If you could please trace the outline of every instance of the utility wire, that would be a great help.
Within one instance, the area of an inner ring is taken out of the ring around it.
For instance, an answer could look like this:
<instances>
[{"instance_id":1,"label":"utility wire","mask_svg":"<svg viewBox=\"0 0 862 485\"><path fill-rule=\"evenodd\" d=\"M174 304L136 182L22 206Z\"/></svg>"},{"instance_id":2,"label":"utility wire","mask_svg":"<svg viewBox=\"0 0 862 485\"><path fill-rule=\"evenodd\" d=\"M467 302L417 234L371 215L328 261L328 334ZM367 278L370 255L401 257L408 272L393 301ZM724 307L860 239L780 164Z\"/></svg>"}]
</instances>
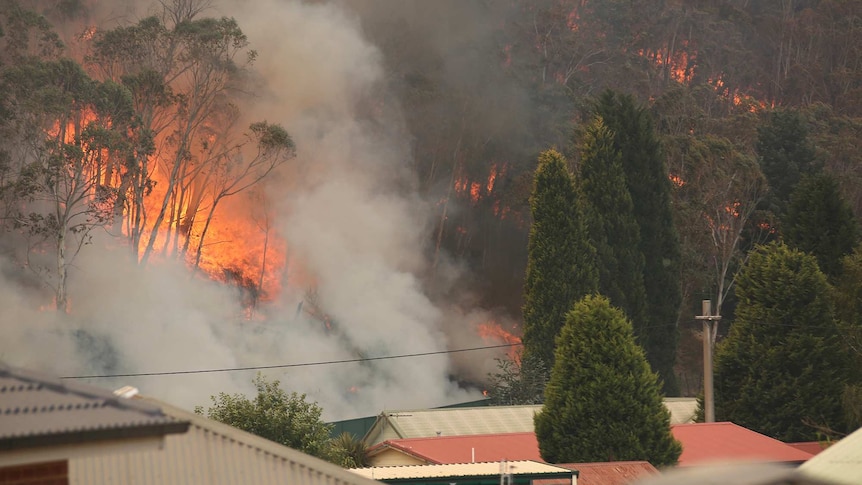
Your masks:
<instances>
[{"instance_id":1,"label":"utility wire","mask_svg":"<svg viewBox=\"0 0 862 485\"><path fill-rule=\"evenodd\" d=\"M315 362L273 365L209 369L174 371L116 374L69 376L60 377L60 379L79 379L133 377L175 375L232 372L241 371L301 367L338 364L386 360L445 354L514 347L522 345L522 343L511 343L499 345L470 348L396 355Z\"/></svg>"},{"instance_id":2,"label":"utility wire","mask_svg":"<svg viewBox=\"0 0 862 485\"><path fill-rule=\"evenodd\" d=\"M209 369L136 373L91 375L63 376L59 379L80 379L103 378L135 377L218 373L286 368L315 366L387 360L456 353L514 347L524 345L519 342L499 345L418 353L373 357L326 361L275 365ZM758 322L753 325L818 328L834 328L831 326L815 326L792 324ZM653 325L655 326L642 327L641 330L665 327L665 325Z\"/></svg>"}]
</instances>

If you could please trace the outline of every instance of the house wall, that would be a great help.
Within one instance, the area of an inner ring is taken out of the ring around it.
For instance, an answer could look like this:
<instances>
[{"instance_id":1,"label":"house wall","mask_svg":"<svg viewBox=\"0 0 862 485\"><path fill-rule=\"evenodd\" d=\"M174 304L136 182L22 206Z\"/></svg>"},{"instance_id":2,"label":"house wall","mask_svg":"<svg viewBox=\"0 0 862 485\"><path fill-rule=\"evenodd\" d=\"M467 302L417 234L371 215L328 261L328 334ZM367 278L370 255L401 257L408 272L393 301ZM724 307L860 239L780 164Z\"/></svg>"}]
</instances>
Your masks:
<instances>
[{"instance_id":1,"label":"house wall","mask_svg":"<svg viewBox=\"0 0 862 485\"><path fill-rule=\"evenodd\" d=\"M369 458L369 461L372 467L389 466L416 465L426 465L428 463L417 458L393 449L387 449Z\"/></svg>"},{"instance_id":2,"label":"house wall","mask_svg":"<svg viewBox=\"0 0 862 485\"><path fill-rule=\"evenodd\" d=\"M68 485L68 462L64 460L60 461L36 463L14 466L8 466L0 468L0 485Z\"/></svg>"}]
</instances>

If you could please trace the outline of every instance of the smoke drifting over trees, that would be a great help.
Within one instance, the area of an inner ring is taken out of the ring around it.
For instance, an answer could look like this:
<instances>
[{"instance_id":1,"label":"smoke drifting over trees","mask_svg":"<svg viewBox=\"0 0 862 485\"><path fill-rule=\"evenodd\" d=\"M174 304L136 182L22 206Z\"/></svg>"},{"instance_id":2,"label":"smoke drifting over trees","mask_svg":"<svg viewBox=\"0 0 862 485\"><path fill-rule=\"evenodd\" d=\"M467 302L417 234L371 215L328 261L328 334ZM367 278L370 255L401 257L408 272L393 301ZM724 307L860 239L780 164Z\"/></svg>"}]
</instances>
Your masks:
<instances>
[{"instance_id":1,"label":"smoke drifting over trees","mask_svg":"<svg viewBox=\"0 0 862 485\"><path fill-rule=\"evenodd\" d=\"M256 217L257 228L285 241L287 257L280 274L280 290L255 307L252 318L240 294L244 285L227 285L200 274L190 275L187 265L164 254L137 265L110 235L99 234L81 253L69 281L69 314L42 310L51 305L33 278L28 286L19 260L4 263L3 297L8 298L2 319L6 337L0 352L4 361L41 368L63 375L157 372L330 361L429 352L501 343L497 340L482 340L475 327L492 316L470 303L470 296L457 288L461 271L452 259L441 254L431 268L434 201L420 191L412 165L411 140L395 97L388 97L381 52L364 38L356 16L337 5L271 1L245 4L214 1L199 17L233 16L257 53L246 92L233 95L242 121L265 120L285 126L296 145L296 158L276 169L253 199L236 197L214 221L227 225L232 217ZM479 390L463 390L452 376L477 380L493 368L494 350L454 359L444 354L405 359L295 368L274 372L284 385L320 402L328 419L372 414L386 407L440 404L479 398ZM92 381L105 386L136 385L144 392L188 406L202 403L218 392L249 391L245 372ZM94 22L99 30L134 24L143 16L158 12L158 5L132 12L131 5L86 3L62 31L77 33ZM229 240L207 240L210 245L231 245Z\"/></svg>"},{"instance_id":2,"label":"smoke drifting over trees","mask_svg":"<svg viewBox=\"0 0 862 485\"><path fill-rule=\"evenodd\" d=\"M834 177L857 217L862 209L862 154L850 141L862 137L860 30L851 28L862 16L862 2L786 1L778 9L751 2L556 1L372 0L153 0L0 1L0 82L20 89L0 89L0 299L4 332L0 359L65 375L136 373L335 361L496 345L521 332L530 215L529 198L539 153L556 148L578 173L585 113L608 87L625 96L654 127L670 179L673 216L680 238L680 267L649 256L644 262L680 277L681 303L675 295L657 317L667 330L648 354L660 356L663 375L678 374L682 393L699 392L700 345L686 325L704 296L723 301L723 326L733 321L732 276L756 241L782 237L778 216L758 204L774 187L764 164L814 163ZM271 377L321 403L326 419L356 417L389 408L436 405L479 398L480 385L504 351L493 350L271 370ZM110 220L88 219L86 239L48 218L48 198L22 197L50 193L54 183L22 184L21 170L37 160L48 175L84 154L99 178L78 206L87 212L108 205ZM249 372L91 380L106 387L137 386L144 392L191 408L219 392L251 392ZM13 68L54 65L68 58L79 64L97 89L79 90L60 111L28 110L20 101L33 94L54 94L57 85ZM768 158L758 145L758 127L767 127L772 113L784 110L807 129L806 161ZM96 92L130 95L135 115L121 128L119 110L94 110L114 98ZM258 148L278 145L282 155L248 172ZM61 249L43 230L84 243L78 255ZM77 136L89 125L100 128L106 148ZM671 345L679 328L682 363L674 368ZM64 295L56 292L62 266L68 269ZM173 71L151 61L177 55ZM621 159L629 186L637 167ZM718 248L715 234L735 236ZM209 70L182 69L193 60ZM195 117L194 106L206 106L208 115ZM45 16L23 14L17 3ZM662 272L645 269L645 282ZM698 350L693 364L686 348Z\"/></svg>"}]
</instances>

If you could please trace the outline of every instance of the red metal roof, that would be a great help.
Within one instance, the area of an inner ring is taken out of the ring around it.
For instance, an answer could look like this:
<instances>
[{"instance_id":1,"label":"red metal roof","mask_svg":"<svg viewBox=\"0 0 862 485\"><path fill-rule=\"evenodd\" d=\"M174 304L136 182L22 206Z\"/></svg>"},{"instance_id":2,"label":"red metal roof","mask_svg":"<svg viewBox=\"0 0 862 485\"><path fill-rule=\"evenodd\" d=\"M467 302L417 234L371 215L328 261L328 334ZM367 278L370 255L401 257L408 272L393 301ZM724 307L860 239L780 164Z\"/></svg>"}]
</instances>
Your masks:
<instances>
[{"instance_id":1,"label":"red metal roof","mask_svg":"<svg viewBox=\"0 0 862 485\"><path fill-rule=\"evenodd\" d=\"M674 437L682 443L683 449L678 466L688 466L706 464L713 462L748 461L792 463L802 463L814 455L808 452L730 422L680 424L671 426ZM510 460L529 460L542 461L535 434L530 432L515 433L414 438L389 440L372 447L369 451L373 454L389 448L414 456L430 464L446 464ZM584 468L617 465L617 463L600 464L577 464ZM601 474L612 473L606 469L595 471ZM602 481L597 483L617 483Z\"/></svg>"},{"instance_id":2,"label":"red metal roof","mask_svg":"<svg viewBox=\"0 0 862 485\"><path fill-rule=\"evenodd\" d=\"M373 454L389 448L398 450L432 464L446 464L469 463L475 458L475 462L488 462L532 460L542 462L535 434L530 432L513 433L401 439L388 440L372 447L369 451ZM627 484L638 478L658 473L657 469L646 461L630 461L626 462L557 464L556 466L579 471L578 485L622 485ZM537 485L554 485L571 482L552 479L533 481Z\"/></svg>"},{"instance_id":3,"label":"red metal roof","mask_svg":"<svg viewBox=\"0 0 862 485\"><path fill-rule=\"evenodd\" d=\"M782 442L730 422L720 422L718 423L704 423L682 424L672 426L672 432L675 438L683 444L683 452L679 459L679 466L701 465L713 462L746 461L800 463L812 457L811 453L801 450Z\"/></svg>"},{"instance_id":4,"label":"red metal roof","mask_svg":"<svg viewBox=\"0 0 862 485\"><path fill-rule=\"evenodd\" d=\"M369 451L372 455L377 451L387 448L393 448L417 457L431 464L444 464L524 460L545 461L541 459L535 434L531 432L516 433L452 436L424 438L413 438L388 440L372 447Z\"/></svg>"},{"instance_id":5,"label":"red metal roof","mask_svg":"<svg viewBox=\"0 0 862 485\"><path fill-rule=\"evenodd\" d=\"M577 485L625 485L630 484L639 479L658 474L659 472L654 466L645 461L629 461L625 462L583 463L557 464L557 466L578 471ZM532 485L571 485L558 481L550 480L534 480Z\"/></svg>"},{"instance_id":6,"label":"red metal roof","mask_svg":"<svg viewBox=\"0 0 862 485\"><path fill-rule=\"evenodd\" d=\"M811 454L812 456L817 454L829 447L833 443L829 442L812 441L810 442L805 442L787 443L788 445Z\"/></svg>"}]
</instances>

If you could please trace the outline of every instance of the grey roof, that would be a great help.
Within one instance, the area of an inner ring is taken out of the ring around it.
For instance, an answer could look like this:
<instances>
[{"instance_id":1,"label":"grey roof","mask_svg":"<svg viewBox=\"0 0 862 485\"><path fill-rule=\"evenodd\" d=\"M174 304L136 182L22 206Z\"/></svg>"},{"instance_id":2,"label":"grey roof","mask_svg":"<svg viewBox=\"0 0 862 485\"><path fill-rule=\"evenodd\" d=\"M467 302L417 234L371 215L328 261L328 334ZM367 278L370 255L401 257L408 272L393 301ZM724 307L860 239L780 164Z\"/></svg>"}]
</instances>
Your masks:
<instances>
[{"instance_id":1,"label":"grey roof","mask_svg":"<svg viewBox=\"0 0 862 485\"><path fill-rule=\"evenodd\" d=\"M487 406L460 408L443 408L391 411L382 412L364 438L365 443L372 445L391 439L448 436L534 432L533 416L542 409L542 405L516 405L514 406ZM696 406L696 398L665 398L664 403L671 414L671 424L693 423Z\"/></svg>"},{"instance_id":2,"label":"grey roof","mask_svg":"<svg viewBox=\"0 0 862 485\"><path fill-rule=\"evenodd\" d=\"M0 450L21 449L31 447L60 445L128 438L158 437L168 434L185 432L189 424L164 415L158 407L120 397L97 387L60 380L49 375L0 364Z\"/></svg>"},{"instance_id":3,"label":"grey roof","mask_svg":"<svg viewBox=\"0 0 862 485\"><path fill-rule=\"evenodd\" d=\"M104 485L120 483L127 485L204 485L253 484L257 485L280 484L324 485L380 485L377 481L362 477L336 465L241 430L146 397L132 398L148 405L159 406L168 416L191 423L188 433L166 436L163 449L73 458L69 460L69 485Z\"/></svg>"}]
</instances>

